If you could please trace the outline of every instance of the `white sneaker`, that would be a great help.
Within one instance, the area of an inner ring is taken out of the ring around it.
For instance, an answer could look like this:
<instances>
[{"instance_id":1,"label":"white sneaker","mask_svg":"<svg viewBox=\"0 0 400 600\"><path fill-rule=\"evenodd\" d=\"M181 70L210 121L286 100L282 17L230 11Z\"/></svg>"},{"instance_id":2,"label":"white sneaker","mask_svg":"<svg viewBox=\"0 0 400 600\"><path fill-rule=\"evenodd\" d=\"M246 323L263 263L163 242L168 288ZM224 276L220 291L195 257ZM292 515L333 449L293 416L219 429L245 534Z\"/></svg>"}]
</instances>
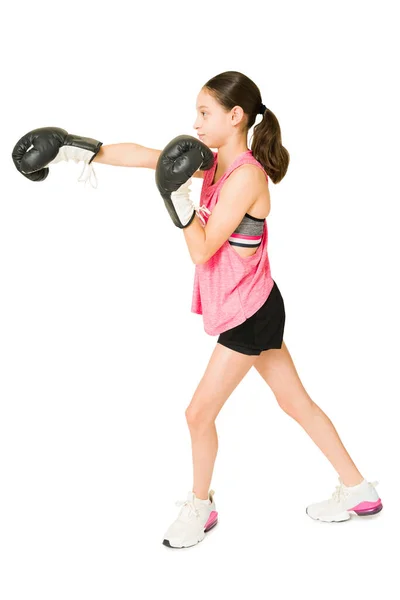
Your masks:
<instances>
[{"instance_id":1,"label":"white sneaker","mask_svg":"<svg viewBox=\"0 0 400 600\"><path fill-rule=\"evenodd\" d=\"M370 483L364 479L359 485L348 487L344 485L339 476L339 484L336 488L330 499L310 505L306 508L306 514L313 519L328 522L338 522L350 519L352 515L365 516L377 514L382 510L383 506L378 494L374 488L378 485L378 481Z\"/></svg>"},{"instance_id":2,"label":"white sneaker","mask_svg":"<svg viewBox=\"0 0 400 600\"><path fill-rule=\"evenodd\" d=\"M208 500L201 500L197 498L193 491L189 492L185 501L177 501L175 504L182 507L177 519L173 522L164 535L163 544L172 548L184 548L192 546L203 540L206 532L216 525L218 521L218 515L213 497L215 493L214 490L210 490Z\"/></svg>"}]
</instances>

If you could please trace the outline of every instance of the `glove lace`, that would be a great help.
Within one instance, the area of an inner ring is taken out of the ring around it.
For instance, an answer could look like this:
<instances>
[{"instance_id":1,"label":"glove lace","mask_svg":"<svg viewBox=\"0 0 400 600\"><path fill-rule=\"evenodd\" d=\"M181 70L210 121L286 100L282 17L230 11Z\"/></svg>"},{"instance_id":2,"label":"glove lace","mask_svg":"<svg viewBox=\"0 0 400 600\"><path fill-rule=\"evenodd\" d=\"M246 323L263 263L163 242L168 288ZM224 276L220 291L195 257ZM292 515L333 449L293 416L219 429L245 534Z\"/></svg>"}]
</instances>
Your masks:
<instances>
[{"instance_id":1,"label":"glove lace","mask_svg":"<svg viewBox=\"0 0 400 600\"><path fill-rule=\"evenodd\" d=\"M189 206L193 209L204 225L207 223L203 217L202 213L210 215L211 213L208 209L204 204L198 207L190 196L190 185L192 184L192 180L190 177L186 182L179 187L176 191L171 193L171 198L177 206L184 204Z\"/></svg>"},{"instance_id":2,"label":"glove lace","mask_svg":"<svg viewBox=\"0 0 400 600\"><path fill-rule=\"evenodd\" d=\"M89 181L90 185L94 188L97 188L97 179L93 164L91 163L89 164L85 162L84 167L80 176L78 179L79 182L84 182L84 186ZM93 175L95 183L95 186L92 180L92 175ZM84 176L84 173L87 168L87 172Z\"/></svg>"},{"instance_id":3,"label":"glove lace","mask_svg":"<svg viewBox=\"0 0 400 600\"><path fill-rule=\"evenodd\" d=\"M199 217L205 226L206 222L201 213L207 214L207 212L209 216L211 213L209 210L204 204L200 207L199 205L198 209L193 203L193 206L198 217Z\"/></svg>"}]
</instances>

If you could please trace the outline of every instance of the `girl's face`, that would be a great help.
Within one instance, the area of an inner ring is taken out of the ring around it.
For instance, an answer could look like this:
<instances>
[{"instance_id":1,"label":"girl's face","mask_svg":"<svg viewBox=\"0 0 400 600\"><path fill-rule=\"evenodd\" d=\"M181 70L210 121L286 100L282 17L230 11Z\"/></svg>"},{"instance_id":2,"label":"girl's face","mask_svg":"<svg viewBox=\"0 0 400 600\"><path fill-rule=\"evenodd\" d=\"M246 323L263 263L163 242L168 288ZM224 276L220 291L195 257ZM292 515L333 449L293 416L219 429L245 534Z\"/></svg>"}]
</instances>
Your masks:
<instances>
[{"instance_id":1,"label":"girl's face","mask_svg":"<svg viewBox=\"0 0 400 600\"><path fill-rule=\"evenodd\" d=\"M219 148L227 143L228 138L236 134L238 128L235 126L243 116L243 110L239 107L234 107L231 111L227 112L223 108L207 91L202 89L197 97L196 104L196 109L197 115L193 126L200 140L210 148Z\"/></svg>"}]
</instances>

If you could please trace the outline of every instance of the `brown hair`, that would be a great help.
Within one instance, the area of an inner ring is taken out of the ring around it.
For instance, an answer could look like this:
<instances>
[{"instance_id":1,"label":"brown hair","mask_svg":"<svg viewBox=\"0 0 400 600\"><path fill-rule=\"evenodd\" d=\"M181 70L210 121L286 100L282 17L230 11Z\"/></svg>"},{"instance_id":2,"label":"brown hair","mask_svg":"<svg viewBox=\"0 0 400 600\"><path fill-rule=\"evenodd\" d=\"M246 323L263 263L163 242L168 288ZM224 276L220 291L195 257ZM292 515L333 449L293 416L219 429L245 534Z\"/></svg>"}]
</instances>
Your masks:
<instances>
[{"instance_id":1,"label":"brown hair","mask_svg":"<svg viewBox=\"0 0 400 600\"><path fill-rule=\"evenodd\" d=\"M240 72L234 71L226 71L211 78L203 87L208 92L229 112L234 106L241 106L246 116L242 129L250 130L262 105L260 90L252 80ZM268 175L275 184L280 182L285 175L288 168L290 157L288 152L282 144L280 126L275 114L267 108L260 122L254 128L254 133L252 137L251 150L254 157L261 163Z\"/></svg>"}]
</instances>

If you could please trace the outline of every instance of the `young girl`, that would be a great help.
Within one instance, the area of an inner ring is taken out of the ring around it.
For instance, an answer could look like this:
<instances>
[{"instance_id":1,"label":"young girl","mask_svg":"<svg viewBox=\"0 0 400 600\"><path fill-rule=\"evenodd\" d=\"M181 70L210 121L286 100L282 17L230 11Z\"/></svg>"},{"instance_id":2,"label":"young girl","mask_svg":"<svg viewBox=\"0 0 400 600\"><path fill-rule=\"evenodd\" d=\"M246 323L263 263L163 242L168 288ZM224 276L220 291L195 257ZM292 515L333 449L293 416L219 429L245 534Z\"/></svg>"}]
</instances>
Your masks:
<instances>
[{"instance_id":1,"label":"young girl","mask_svg":"<svg viewBox=\"0 0 400 600\"><path fill-rule=\"evenodd\" d=\"M190 225L182 230L195 267L192 312L203 315L205 332L219 337L204 374L185 412L191 436L194 474L192 489L185 500L176 504L182 507L178 516L165 533L163 543L169 547L180 548L192 546L203 540L206 532L216 525L218 518L211 481L218 445L215 420L225 402L253 365L273 392L281 408L300 424L325 455L339 475L339 486L328 500L309 505L305 511L311 518L330 522L350 519L352 514L367 515L375 514L382 510L382 503L375 488L378 482L371 483L365 480L346 450L329 418L309 396L300 379L283 337L285 318L284 302L278 287L272 278L267 251L268 233L266 219L270 211L269 176L275 184L283 179L289 165L289 154L282 145L280 127L275 115L262 104L260 91L253 81L239 72L229 71L215 76L204 85L197 97L197 113L194 128L201 141L210 148L216 148L213 167L206 171L197 171L193 176L202 178L201 207ZM134 144L116 144L99 147L100 143L89 138L69 139L69 143L90 148L91 163L96 162L121 166L155 168L161 151ZM16 166L21 170L21 160L34 137L29 133L25 142L16 146L13 155ZM262 115L261 122L255 126L251 148L247 148L248 133L258 114ZM50 134L61 139L60 144L66 143L64 129ZM31 179L47 176L47 172L28 175ZM53 162L61 159L61 152Z\"/></svg>"},{"instance_id":2,"label":"young girl","mask_svg":"<svg viewBox=\"0 0 400 600\"><path fill-rule=\"evenodd\" d=\"M208 245L204 245L203 226L198 218L183 230L190 254L196 265L192 306L192 312L203 315L205 331L211 335L220 334L204 374L185 413L191 436L194 474L192 488L185 501L176 503L182 507L178 516L165 533L163 542L166 546L179 548L192 546L203 540L207 531L216 525L218 517L212 490L210 486L218 445L215 419L226 401L253 365L270 387L282 409L300 424L325 455L339 475L339 484L330 499L307 506L306 512L311 518L330 522L350 519L351 514L368 515L378 513L383 507L375 488L378 482L371 483L365 480L346 450L329 418L309 396L300 379L283 337L285 318L284 302L276 282L272 279L267 250L268 233L266 219L270 211L269 176L275 184L283 179L289 165L289 154L282 145L280 126L274 114L262 104L260 91L253 81L239 72L229 71L215 76L204 85L197 97L197 114L194 127L200 140L210 148L216 148L213 167L207 171L197 171L194 176L203 178L200 204L209 210L200 212L206 223ZM117 165L155 168L160 151L134 145L117 144L102 147L94 161ZM251 149L247 148L248 133L258 114L262 114L262 121L254 127Z\"/></svg>"}]
</instances>

